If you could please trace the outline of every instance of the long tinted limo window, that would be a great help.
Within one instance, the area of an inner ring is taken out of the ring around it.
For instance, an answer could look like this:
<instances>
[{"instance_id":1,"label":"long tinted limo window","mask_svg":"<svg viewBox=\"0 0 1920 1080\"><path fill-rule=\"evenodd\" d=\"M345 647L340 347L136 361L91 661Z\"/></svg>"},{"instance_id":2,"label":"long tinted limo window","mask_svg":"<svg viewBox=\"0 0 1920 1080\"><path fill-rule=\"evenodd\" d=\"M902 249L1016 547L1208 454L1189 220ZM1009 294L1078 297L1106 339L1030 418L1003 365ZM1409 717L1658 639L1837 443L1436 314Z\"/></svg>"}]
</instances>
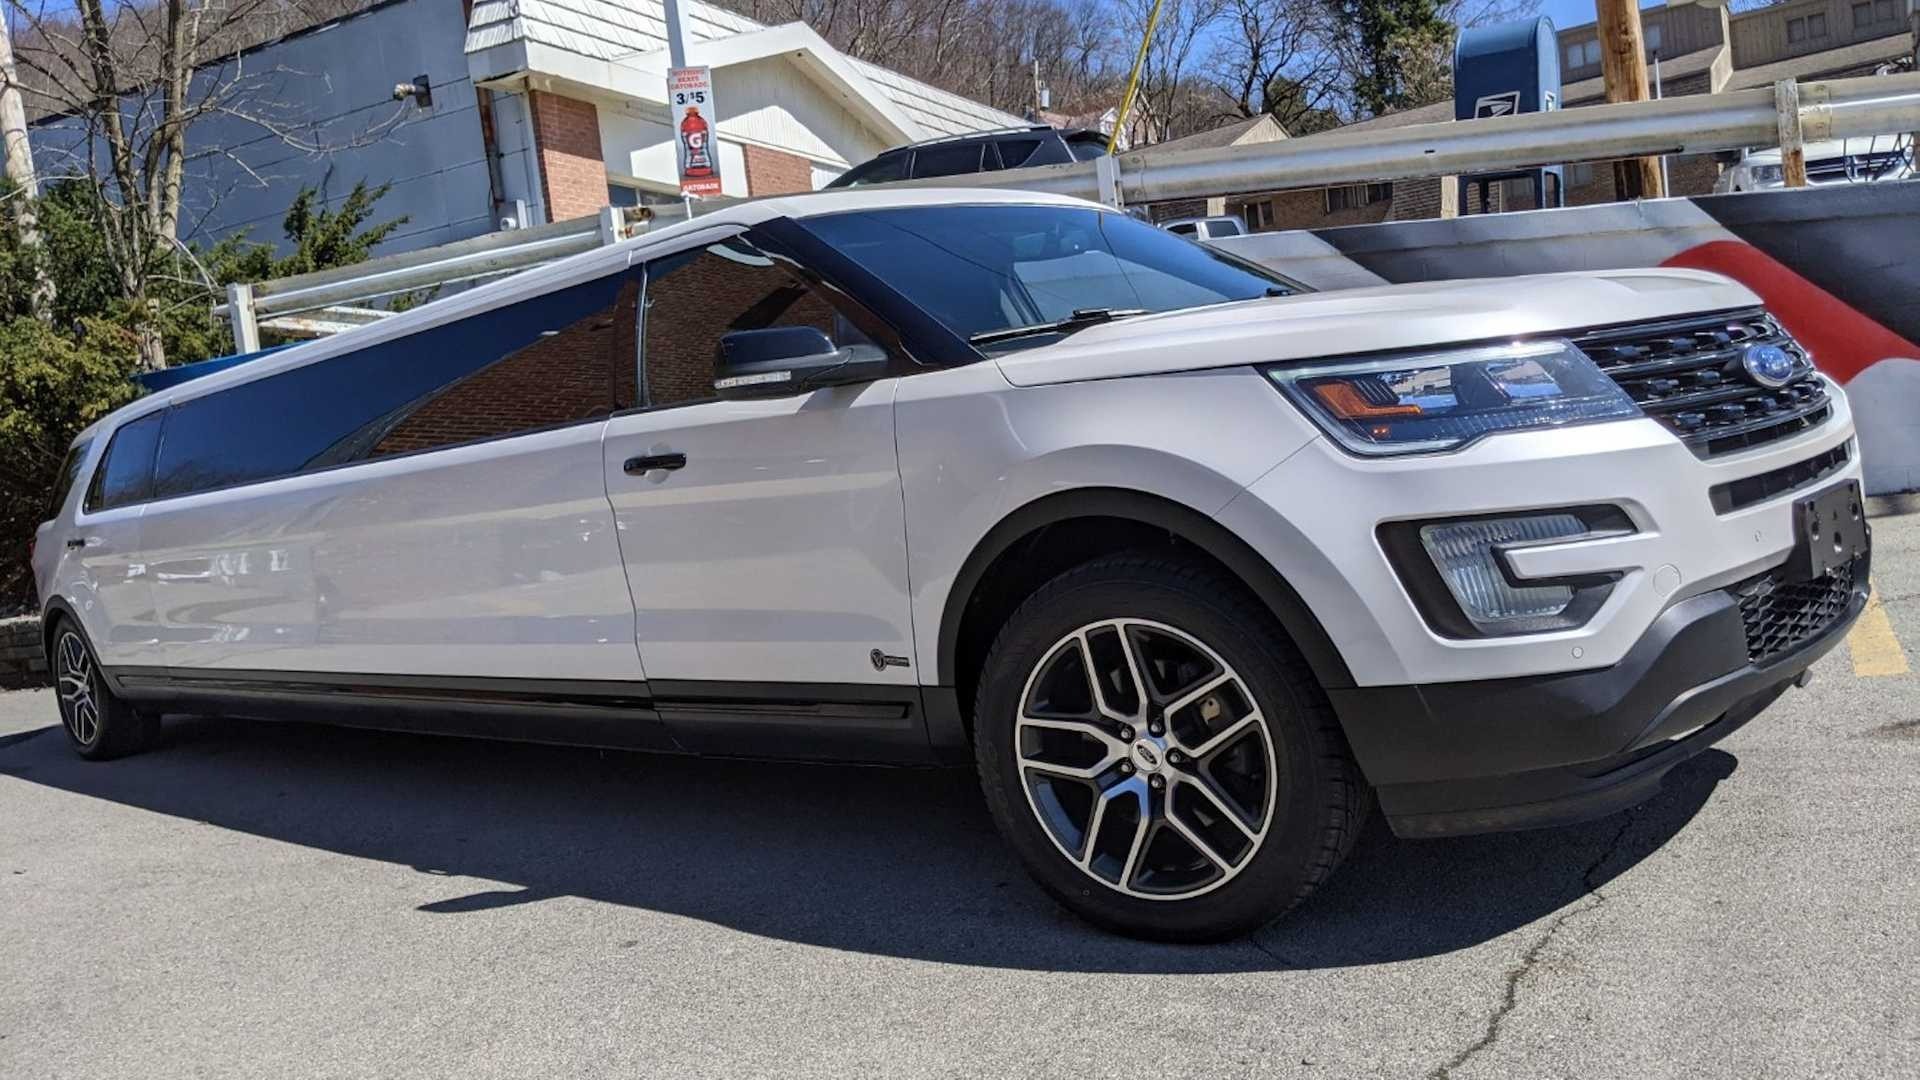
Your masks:
<instances>
[{"instance_id":1,"label":"long tinted limo window","mask_svg":"<svg viewBox=\"0 0 1920 1080\"><path fill-rule=\"evenodd\" d=\"M154 496L166 497L270 479L319 468L490 439L604 417L612 411L619 368L634 368L634 325L639 276L623 272L181 403L171 409L160 449Z\"/></svg>"},{"instance_id":2,"label":"long tinted limo window","mask_svg":"<svg viewBox=\"0 0 1920 1080\"><path fill-rule=\"evenodd\" d=\"M89 513L142 502L150 497L154 473L155 454L165 416L165 412L155 412L121 426L112 436L103 459L89 487L85 505Z\"/></svg>"}]
</instances>

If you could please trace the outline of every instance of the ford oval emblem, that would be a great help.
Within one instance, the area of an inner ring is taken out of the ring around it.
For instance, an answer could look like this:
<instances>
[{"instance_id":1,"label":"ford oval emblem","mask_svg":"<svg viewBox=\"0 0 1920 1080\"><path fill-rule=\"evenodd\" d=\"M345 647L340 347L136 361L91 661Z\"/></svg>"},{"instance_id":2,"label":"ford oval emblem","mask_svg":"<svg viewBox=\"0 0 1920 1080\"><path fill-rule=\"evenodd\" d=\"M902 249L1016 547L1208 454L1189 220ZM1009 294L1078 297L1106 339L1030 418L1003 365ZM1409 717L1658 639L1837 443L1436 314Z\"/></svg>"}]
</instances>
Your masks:
<instances>
[{"instance_id":1,"label":"ford oval emblem","mask_svg":"<svg viewBox=\"0 0 1920 1080\"><path fill-rule=\"evenodd\" d=\"M1764 388L1775 389L1786 385L1794 377L1796 365L1794 358L1782 348L1771 344L1756 344L1746 347L1741 356L1742 367L1751 381Z\"/></svg>"}]
</instances>

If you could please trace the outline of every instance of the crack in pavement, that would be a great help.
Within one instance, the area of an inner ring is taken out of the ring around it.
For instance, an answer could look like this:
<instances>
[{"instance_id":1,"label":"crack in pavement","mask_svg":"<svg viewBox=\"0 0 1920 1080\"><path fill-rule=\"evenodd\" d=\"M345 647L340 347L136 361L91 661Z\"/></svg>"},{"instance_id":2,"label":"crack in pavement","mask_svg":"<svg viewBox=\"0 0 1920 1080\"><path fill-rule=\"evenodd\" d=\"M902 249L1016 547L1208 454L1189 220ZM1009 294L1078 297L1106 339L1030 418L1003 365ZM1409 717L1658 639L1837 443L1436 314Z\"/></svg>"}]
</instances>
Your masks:
<instances>
[{"instance_id":1,"label":"crack in pavement","mask_svg":"<svg viewBox=\"0 0 1920 1080\"><path fill-rule=\"evenodd\" d=\"M1481 1037L1429 1072L1425 1080L1451 1080L1455 1071L1480 1054L1494 1046L1500 1037L1505 1021L1517 1008L1520 988L1544 954L1547 947L1566 924L1578 915L1595 910L1605 904L1607 898L1599 889L1596 877L1621 847L1636 815L1632 809L1624 813L1621 826L1581 877L1586 893L1586 902L1561 912L1524 953L1518 965L1507 972L1501 1002L1489 1017Z\"/></svg>"}]
</instances>

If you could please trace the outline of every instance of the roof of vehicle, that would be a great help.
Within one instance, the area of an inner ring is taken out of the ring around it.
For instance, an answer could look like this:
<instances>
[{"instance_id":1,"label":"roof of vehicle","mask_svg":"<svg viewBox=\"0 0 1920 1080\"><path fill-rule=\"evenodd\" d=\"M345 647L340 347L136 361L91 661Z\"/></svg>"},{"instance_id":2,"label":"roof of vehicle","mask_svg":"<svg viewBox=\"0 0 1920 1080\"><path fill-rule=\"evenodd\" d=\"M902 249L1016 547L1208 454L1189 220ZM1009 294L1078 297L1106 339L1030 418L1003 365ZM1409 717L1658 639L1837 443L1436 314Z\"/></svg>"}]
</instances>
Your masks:
<instances>
[{"instance_id":1,"label":"roof of vehicle","mask_svg":"<svg viewBox=\"0 0 1920 1080\"><path fill-rule=\"evenodd\" d=\"M975 141L988 141L1037 133L1056 132L1064 138L1074 138L1088 133L1081 129L1058 129L1043 122L1025 125L960 133L890 147L874 157L878 157L908 149L916 149Z\"/></svg>"},{"instance_id":2,"label":"roof of vehicle","mask_svg":"<svg viewBox=\"0 0 1920 1080\"><path fill-rule=\"evenodd\" d=\"M1072 197L1026 191L948 187L867 187L819 191L735 202L635 238L536 267L339 334L294 345L267 356L149 394L94 422L77 437L88 437L175 402L182 401L455 320L526 297L589 281L625 267L634 252L673 242L676 238L726 227L746 227L777 218L800 218L855 210L958 205L1056 205L1108 210L1097 203Z\"/></svg>"},{"instance_id":3,"label":"roof of vehicle","mask_svg":"<svg viewBox=\"0 0 1920 1080\"><path fill-rule=\"evenodd\" d=\"M1230 223L1237 226L1242 224L1240 219L1231 215L1206 215L1171 219L1158 224L1163 228L1169 228L1176 225L1207 223Z\"/></svg>"}]
</instances>

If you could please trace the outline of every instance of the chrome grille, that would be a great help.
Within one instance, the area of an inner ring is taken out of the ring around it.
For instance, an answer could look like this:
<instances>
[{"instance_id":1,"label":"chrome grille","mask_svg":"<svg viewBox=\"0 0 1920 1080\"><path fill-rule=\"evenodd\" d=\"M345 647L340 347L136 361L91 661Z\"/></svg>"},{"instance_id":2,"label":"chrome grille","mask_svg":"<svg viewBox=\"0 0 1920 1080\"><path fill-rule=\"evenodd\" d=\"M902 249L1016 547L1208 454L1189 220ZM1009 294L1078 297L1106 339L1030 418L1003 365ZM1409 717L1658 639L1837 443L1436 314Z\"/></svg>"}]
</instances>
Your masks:
<instances>
[{"instance_id":1,"label":"chrome grille","mask_svg":"<svg viewBox=\"0 0 1920 1080\"><path fill-rule=\"evenodd\" d=\"M1874 152L1810 160L1806 164L1809 180L1814 182L1865 181L1877 180L1905 165L1907 161L1907 152L1903 149L1889 149Z\"/></svg>"},{"instance_id":2,"label":"chrome grille","mask_svg":"<svg viewBox=\"0 0 1920 1080\"><path fill-rule=\"evenodd\" d=\"M1711 457L1782 439L1823 423L1831 414L1829 396L1806 351L1763 310L1758 309L1658 323L1606 328L1575 336L1574 341L1652 417L1677 434L1698 456ZM1785 387L1767 388L1748 376L1742 364L1743 351L1756 344L1775 344L1794 359L1794 372Z\"/></svg>"}]
</instances>

